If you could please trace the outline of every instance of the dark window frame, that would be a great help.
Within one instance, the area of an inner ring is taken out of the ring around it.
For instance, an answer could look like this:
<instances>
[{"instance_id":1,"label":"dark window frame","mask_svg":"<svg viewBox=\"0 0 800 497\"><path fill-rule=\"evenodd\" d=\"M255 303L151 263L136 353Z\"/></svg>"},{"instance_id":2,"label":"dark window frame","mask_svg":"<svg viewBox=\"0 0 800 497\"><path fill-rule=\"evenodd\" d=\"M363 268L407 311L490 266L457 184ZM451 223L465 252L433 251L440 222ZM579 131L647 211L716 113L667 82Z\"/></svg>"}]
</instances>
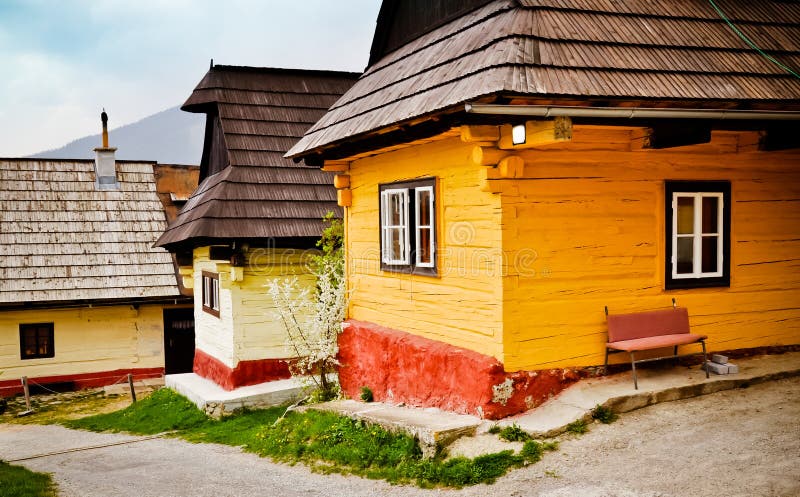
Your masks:
<instances>
[{"instance_id":1,"label":"dark window frame","mask_svg":"<svg viewBox=\"0 0 800 497\"><path fill-rule=\"evenodd\" d=\"M693 181L669 180L665 183L665 274L665 290L716 287L730 287L731 265L730 253L731 243L731 216L732 206L730 181ZM722 203L722 276L687 278L673 278L672 273L673 266L672 259L673 255L672 244L674 235L673 230L673 207L672 202L674 193L722 193Z\"/></svg>"},{"instance_id":2,"label":"dark window frame","mask_svg":"<svg viewBox=\"0 0 800 497\"><path fill-rule=\"evenodd\" d=\"M382 271L399 273L438 276L438 247L439 243L438 232L437 200L438 194L438 182L436 177L428 177L411 180L379 184L378 200L379 208L379 247L380 267ZM384 239L383 234L384 226L383 222L384 210L382 195L385 190L408 189L408 243L409 249L408 264L388 264L384 262ZM416 262L416 242L417 234L416 211L416 192L417 188L431 188L432 194L432 204L431 208L432 220L431 225L432 247L432 266L418 266Z\"/></svg>"},{"instance_id":3,"label":"dark window frame","mask_svg":"<svg viewBox=\"0 0 800 497\"><path fill-rule=\"evenodd\" d=\"M201 299L203 311L219 318L220 316L220 297L219 274L207 271L202 271L201 284ZM209 287L210 293L207 295L206 279L210 280ZM216 287L216 292L214 292L214 287Z\"/></svg>"},{"instance_id":4,"label":"dark window frame","mask_svg":"<svg viewBox=\"0 0 800 497\"><path fill-rule=\"evenodd\" d=\"M19 324L20 354L21 360L48 358L53 358L55 354L54 339L54 323L24 323ZM26 333L33 330L35 343L34 346L36 352L30 354L26 353L28 340L26 338ZM48 346L44 353L38 352L40 347L39 340L40 336L39 332L43 330L47 335L47 342Z\"/></svg>"}]
</instances>

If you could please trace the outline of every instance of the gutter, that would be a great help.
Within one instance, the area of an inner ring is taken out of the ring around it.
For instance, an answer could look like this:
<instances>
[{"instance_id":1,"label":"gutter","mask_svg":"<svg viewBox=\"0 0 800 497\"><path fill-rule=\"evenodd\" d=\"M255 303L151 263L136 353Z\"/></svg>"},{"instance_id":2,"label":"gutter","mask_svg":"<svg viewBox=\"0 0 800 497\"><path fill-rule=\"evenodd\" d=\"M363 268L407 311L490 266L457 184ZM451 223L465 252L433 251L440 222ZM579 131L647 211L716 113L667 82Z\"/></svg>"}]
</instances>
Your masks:
<instances>
[{"instance_id":1,"label":"gutter","mask_svg":"<svg viewBox=\"0 0 800 497\"><path fill-rule=\"evenodd\" d=\"M469 114L505 115L514 116L549 117L565 116L572 117L616 118L675 119L739 120L800 120L800 111L759 111L737 110L691 109L647 108L585 107L487 104L465 103L465 111Z\"/></svg>"}]
</instances>

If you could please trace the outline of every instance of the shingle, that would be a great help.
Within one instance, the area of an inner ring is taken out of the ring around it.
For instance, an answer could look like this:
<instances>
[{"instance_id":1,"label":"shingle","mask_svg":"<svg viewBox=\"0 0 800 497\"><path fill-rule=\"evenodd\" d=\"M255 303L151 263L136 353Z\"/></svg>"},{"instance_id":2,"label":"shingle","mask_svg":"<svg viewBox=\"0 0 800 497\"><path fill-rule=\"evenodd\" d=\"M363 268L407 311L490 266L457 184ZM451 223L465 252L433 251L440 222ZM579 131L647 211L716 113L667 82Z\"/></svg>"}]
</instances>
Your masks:
<instances>
[{"instance_id":1,"label":"shingle","mask_svg":"<svg viewBox=\"0 0 800 497\"><path fill-rule=\"evenodd\" d=\"M522 0L518 2L495 0L418 37L375 61L346 94L326 113L286 155L299 156L389 126L445 109L458 111L464 103L488 95L514 94L539 98L562 97L636 99L643 97L670 100L720 100L720 106L780 101L800 108L800 80L748 45L706 0ZM800 4L788 2L732 0L720 3L726 16L757 46L797 72L800 67ZM390 17L377 26L376 38L392 28ZM537 61L532 50L537 45L542 57ZM513 48L524 47L521 53Z\"/></svg>"},{"instance_id":2,"label":"shingle","mask_svg":"<svg viewBox=\"0 0 800 497\"><path fill-rule=\"evenodd\" d=\"M229 164L220 171L204 178L174 221L156 243L174 250L179 246L205 242L209 238L218 239L292 237L319 237L323 228L321 219L327 212L342 213L337 203L331 175L284 158L284 154L303 134L352 84L358 75L351 73L223 66L215 66L209 71L183 106L184 110L210 113L212 118L218 114L224 140L212 146L221 146Z\"/></svg>"},{"instance_id":3,"label":"shingle","mask_svg":"<svg viewBox=\"0 0 800 497\"><path fill-rule=\"evenodd\" d=\"M24 159L0 160L0 299L0 303L11 303L98 299L180 296L170 255L164 249L150 248L166 226L163 209L155 191L155 181L152 163L116 162L121 190L103 191L95 189L94 161Z\"/></svg>"}]
</instances>

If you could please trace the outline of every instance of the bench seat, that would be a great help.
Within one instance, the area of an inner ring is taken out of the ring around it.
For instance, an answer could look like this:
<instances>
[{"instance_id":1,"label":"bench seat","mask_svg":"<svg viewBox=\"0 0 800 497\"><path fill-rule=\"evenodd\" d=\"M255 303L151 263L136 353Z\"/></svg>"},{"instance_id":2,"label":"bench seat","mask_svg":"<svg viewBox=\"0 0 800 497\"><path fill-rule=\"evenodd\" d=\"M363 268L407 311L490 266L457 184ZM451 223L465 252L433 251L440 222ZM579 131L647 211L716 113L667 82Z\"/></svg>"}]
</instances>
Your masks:
<instances>
[{"instance_id":1,"label":"bench seat","mask_svg":"<svg viewBox=\"0 0 800 497\"><path fill-rule=\"evenodd\" d=\"M707 339L707 336L688 333L675 334L655 336L607 343L607 348L629 352L632 351L641 351L688 344L695 343Z\"/></svg>"},{"instance_id":2,"label":"bench seat","mask_svg":"<svg viewBox=\"0 0 800 497\"><path fill-rule=\"evenodd\" d=\"M609 314L606 307L608 330L608 339L606 344L605 369L607 370L609 353L629 352L634 386L638 390L638 383L636 371L636 363L664 359L668 357L678 358L678 346L699 343L702 347L703 360L704 366L707 360L705 342L708 336L691 333L688 312L687 308L674 308L623 314ZM673 347L672 356L636 360L635 352L658 349ZM708 371L706 367L706 376L708 379Z\"/></svg>"}]
</instances>

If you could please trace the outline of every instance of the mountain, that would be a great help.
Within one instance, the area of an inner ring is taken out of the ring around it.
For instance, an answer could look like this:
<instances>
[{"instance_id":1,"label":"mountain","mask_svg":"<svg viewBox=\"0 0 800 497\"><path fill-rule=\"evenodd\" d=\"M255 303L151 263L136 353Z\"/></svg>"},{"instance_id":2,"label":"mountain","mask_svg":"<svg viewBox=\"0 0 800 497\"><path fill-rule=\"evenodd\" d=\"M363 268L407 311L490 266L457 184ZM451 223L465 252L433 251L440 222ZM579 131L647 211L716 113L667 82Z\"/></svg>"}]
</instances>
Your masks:
<instances>
[{"instance_id":1,"label":"mountain","mask_svg":"<svg viewBox=\"0 0 800 497\"><path fill-rule=\"evenodd\" d=\"M199 164L203 148L205 115L183 112L177 106L152 115L134 123L109 130L109 142L111 147L117 147L116 158L124 160L152 160L166 164ZM101 138L98 134L77 139L60 148L39 153L30 157L37 158L79 159L94 159L93 149L101 145Z\"/></svg>"}]
</instances>

